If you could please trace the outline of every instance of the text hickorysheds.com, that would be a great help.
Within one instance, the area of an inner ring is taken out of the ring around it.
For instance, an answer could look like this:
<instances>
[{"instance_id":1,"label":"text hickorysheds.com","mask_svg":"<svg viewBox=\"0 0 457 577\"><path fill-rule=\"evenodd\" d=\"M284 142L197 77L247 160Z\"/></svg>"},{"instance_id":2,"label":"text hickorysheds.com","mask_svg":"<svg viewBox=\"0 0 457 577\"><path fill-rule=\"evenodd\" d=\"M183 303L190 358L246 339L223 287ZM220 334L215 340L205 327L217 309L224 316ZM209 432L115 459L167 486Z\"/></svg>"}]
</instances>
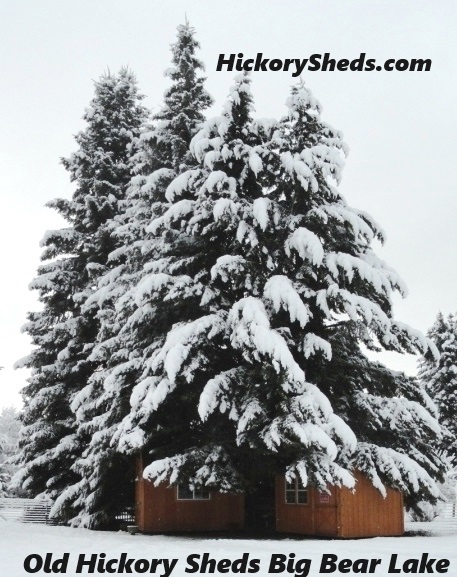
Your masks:
<instances>
[{"instance_id":1,"label":"text hickorysheds.com","mask_svg":"<svg viewBox=\"0 0 457 577\"><path fill-rule=\"evenodd\" d=\"M245 57L243 53L236 53L226 54L219 54L216 71L285 71L290 71L293 77L297 77L306 70L310 72L321 71L349 71L358 72L383 71L418 72L431 71L432 59L415 58L411 59L399 59L391 58L387 59L381 64L377 64L375 58L366 58L366 53L361 53L358 57L351 60L331 58L330 53L315 53L304 59L296 58L274 59L264 57L262 53L257 53L254 58Z\"/></svg>"}]
</instances>

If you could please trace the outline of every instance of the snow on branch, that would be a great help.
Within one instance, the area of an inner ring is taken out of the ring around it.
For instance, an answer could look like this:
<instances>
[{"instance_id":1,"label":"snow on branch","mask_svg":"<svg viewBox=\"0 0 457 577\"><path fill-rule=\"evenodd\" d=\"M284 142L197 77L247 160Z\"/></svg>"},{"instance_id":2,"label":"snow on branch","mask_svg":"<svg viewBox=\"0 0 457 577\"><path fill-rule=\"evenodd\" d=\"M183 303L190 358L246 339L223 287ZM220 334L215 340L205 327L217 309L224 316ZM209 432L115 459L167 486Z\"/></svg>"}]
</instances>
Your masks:
<instances>
[{"instance_id":1,"label":"snow on branch","mask_svg":"<svg viewBox=\"0 0 457 577\"><path fill-rule=\"evenodd\" d=\"M368 411L372 416L373 420L377 421L384 428L395 430L403 431L406 424L407 428L412 426L418 429L428 429L433 435L441 436L441 428L436 418L432 416L428 410L417 402L408 399L404 397L395 397L391 398L381 397L364 392L356 394L356 400L360 408Z\"/></svg>"},{"instance_id":2,"label":"snow on branch","mask_svg":"<svg viewBox=\"0 0 457 577\"><path fill-rule=\"evenodd\" d=\"M192 169L194 170L188 170L183 173L179 175L171 182L167 188L165 195L166 199L170 202L174 201L176 196L180 196L184 191L190 189L195 181L200 175L200 170Z\"/></svg>"},{"instance_id":3,"label":"snow on branch","mask_svg":"<svg viewBox=\"0 0 457 577\"><path fill-rule=\"evenodd\" d=\"M288 256L291 256L292 250L295 250L303 260L309 261L317 266L321 266L324 256L324 249L318 236L306 228L300 227L293 232L288 238L285 243L285 251Z\"/></svg>"},{"instance_id":4,"label":"snow on branch","mask_svg":"<svg viewBox=\"0 0 457 577\"><path fill-rule=\"evenodd\" d=\"M217 259L216 263L211 269L211 277L214 281L218 276L223 282L228 282L233 274L243 273L244 267L247 263L245 259L241 256L237 255L223 255Z\"/></svg>"},{"instance_id":5,"label":"snow on branch","mask_svg":"<svg viewBox=\"0 0 457 577\"><path fill-rule=\"evenodd\" d=\"M235 386L237 382L241 381L242 377L245 372L242 368L238 367L220 373L207 382L201 394L198 409L199 414L202 421L206 420L210 414L214 412L218 406L222 414L225 413L227 408L231 407L230 396L230 389ZM236 410L232 405L229 417L233 419L239 417Z\"/></svg>"},{"instance_id":6,"label":"snow on branch","mask_svg":"<svg viewBox=\"0 0 457 577\"><path fill-rule=\"evenodd\" d=\"M279 312L280 308L288 311L292 322L297 321L303 328L308 323L312 315L307 306L302 300L300 296L294 287L292 282L288 277L281 275L275 275L270 278L265 285L264 290L264 297L272 302L275 312Z\"/></svg>"},{"instance_id":7,"label":"snow on branch","mask_svg":"<svg viewBox=\"0 0 457 577\"><path fill-rule=\"evenodd\" d=\"M306 359L314 355L318 352L322 353L327 360L331 360L332 356L332 351L330 343L326 340L318 336L313 333L307 333L304 338L300 348Z\"/></svg>"},{"instance_id":8,"label":"snow on branch","mask_svg":"<svg viewBox=\"0 0 457 577\"><path fill-rule=\"evenodd\" d=\"M392 288L388 278L381 269L376 269L372 266L358 257L355 257L349 254L340 252L336 253L333 252L326 255L325 264L335 280L339 278L341 269L349 282L353 281L355 273L363 280L369 282L378 293L390 296Z\"/></svg>"},{"instance_id":9,"label":"snow on branch","mask_svg":"<svg viewBox=\"0 0 457 577\"><path fill-rule=\"evenodd\" d=\"M286 372L290 380L295 384L293 388L304 383L305 379L303 371L295 361L283 337L276 331L271 328L264 305L261 300L254 297L246 297L235 303L230 311L227 321L230 332L230 338L233 348L242 350L244 356L251 360L261 361L263 356L269 357L274 368L279 373L282 369ZM289 390L289 384L284 383L284 388Z\"/></svg>"},{"instance_id":10,"label":"snow on branch","mask_svg":"<svg viewBox=\"0 0 457 577\"><path fill-rule=\"evenodd\" d=\"M261 229L265 231L268 225L269 220L268 211L272 202L267 198L265 197L255 198L252 207L253 216L258 223Z\"/></svg>"},{"instance_id":11,"label":"snow on branch","mask_svg":"<svg viewBox=\"0 0 457 577\"><path fill-rule=\"evenodd\" d=\"M169 380L174 382L191 351L192 346L196 345L204 339L210 340L225 330L225 321L219 314L212 314L200 318L192 322L178 324L169 332L166 340L162 348L155 357L151 365L151 370L156 371L163 367Z\"/></svg>"},{"instance_id":12,"label":"snow on branch","mask_svg":"<svg viewBox=\"0 0 457 577\"><path fill-rule=\"evenodd\" d=\"M379 446L367 443L359 443L355 463L357 468L368 475L374 485L381 493L384 497L386 494L386 489L379 476L377 470L388 478L391 483L407 494L412 493L418 493L422 491L426 488L431 495L438 498L439 490L435 482L425 470L415 461L408 456L393 449Z\"/></svg>"},{"instance_id":13,"label":"snow on branch","mask_svg":"<svg viewBox=\"0 0 457 577\"><path fill-rule=\"evenodd\" d=\"M155 219L146 227L146 231L155 235L159 232L160 229L170 227L175 222L192 213L194 208L195 201L187 199L183 199L171 205L164 215Z\"/></svg>"},{"instance_id":14,"label":"snow on branch","mask_svg":"<svg viewBox=\"0 0 457 577\"><path fill-rule=\"evenodd\" d=\"M152 300L161 299L165 301L169 299L174 295L178 294L183 297L190 294L194 294L195 290L199 290L190 276L186 275L173 276L162 272L150 274L144 277L140 282L134 292L134 297L136 304L140 307Z\"/></svg>"},{"instance_id":15,"label":"snow on branch","mask_svg":"<svg viewBox=\"0 0 457 577\"><path fill-rule=\"evenodd\" d=\"M235 193L236 189L236 180L232 177L228 177L226 173L221 170L210 172L203 185L200 190L200 193L219 191L226 191L230 193Z\"/></svg>"},{"instance_id":16,"label":"snow on branch","mask_svg":"<svg viewBox=\"0 0 457 577\"><path fill-rule=\"evenodd\" d=\"M219 220L226 214L232 217L238 214L238 207L236 203L229 198L223 197L222 198L218 198L214 204L213 209L213 216L216 222Z\"/></svg>"}]
</instances>

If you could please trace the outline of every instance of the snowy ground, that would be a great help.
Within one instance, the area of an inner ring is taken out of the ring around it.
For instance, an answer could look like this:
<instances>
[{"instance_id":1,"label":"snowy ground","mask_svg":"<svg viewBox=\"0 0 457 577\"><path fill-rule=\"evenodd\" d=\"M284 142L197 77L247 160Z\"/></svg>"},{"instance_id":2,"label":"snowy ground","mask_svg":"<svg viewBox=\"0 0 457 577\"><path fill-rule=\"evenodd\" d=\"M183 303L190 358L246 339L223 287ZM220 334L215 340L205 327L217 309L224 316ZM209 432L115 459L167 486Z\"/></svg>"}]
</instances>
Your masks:
<instances>
[{"instance_id":1,"label":"snowy ground","mask_svg":"<svg viewBox=\"0 0 457 577\"><path fill-rule=\"evenodd\" d=\"M167 575L162 562L155 571L151 571L150 563L152 559L176 560L173 569L167 573L175 577L184 577L189 574L212 574L201 570L191 571L187 556L208 554L216 560L228 559L232 562L249 553L248 561L259 560L258 571L248 572L249 565L244 572L241 563L223 572L224 563L214 570L213 575L235 575L256 573L261 577L272 574L317 576L322 574L341 575L364 574L362 563L344 572L344 565L332 573L320 571L323 555L338 555L338 561L345 559L355 560L363 558L381 559L373 573L379 577L387 577L392 555L397 555L395 567L399 576L428 572L421 570L405 572L401 564L407 559L421 559L423 554L428 554L429 558L450 560L449 567L445 573L453 577L457 574L457 531L449 535L450 529L435 523L427 524L413 524L407 529L417 529L423 532L428 531L427 535L342 541L317 539L276 539L272 540L216 539L190 537L131 535L119 532L99 532L41 525L27 525L14 522L0 522L0 577L23 577L30 574L42 575L54 573L43 566L39 571L25 572L24 561L29 555L37 555L30 562L30 569L35 569L39 555L44 559L47 553L52 553L52 563L68 552L67 569L59 572L75 577L79 555L85 555L84 560L90 560L92 554L97 554L96 560L106 562L113 558L109 572L117 574L122 552L125 560L135 559L130 565L126 564L122 573L140 574ZM272 555L284 555L286 562L292 559L293 565L283 567L284 571L269 572ZM79 574L88 574L86 565ZM308 560L296 566L298 559ZM95 568L94 575L104 572ZM436 574L436 562L431 566ZM408 567L414 569L414 563ZM147 561L138 563L140 559ZM103 552L107 557L100 556Z\"/></svg>"}]
</instances>

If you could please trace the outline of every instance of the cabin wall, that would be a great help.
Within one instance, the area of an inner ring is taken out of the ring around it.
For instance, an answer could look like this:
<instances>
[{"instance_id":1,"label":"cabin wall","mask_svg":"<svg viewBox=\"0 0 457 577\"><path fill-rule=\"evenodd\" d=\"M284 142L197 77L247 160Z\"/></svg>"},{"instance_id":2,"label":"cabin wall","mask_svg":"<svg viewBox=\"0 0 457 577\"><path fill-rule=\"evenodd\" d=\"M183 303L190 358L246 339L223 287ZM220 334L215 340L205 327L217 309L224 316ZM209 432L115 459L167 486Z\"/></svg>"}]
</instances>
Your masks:
<instances>
[{"instance_id":1,"label":"cabin wall","mask_svg":"<svg viewBox=\"0 0 457 577\"><path fill-rule=\"evenodd\" d=\"M314 507L315 529L315 535L324 536L338 536L339 518L339 514L340 510L339 505L339 501L340 493L338 488L329 485L328 489L329 493L319 491L316 489L312 489Z\"/></svg>"},{"instance_id":2,"label":"cabin wall","mask_svg":"<svg viewBox=\"0 0 457 577\"><path fill-rule=\"evenodd\" d=\"M292 504L286 503L285 494L285 478L279 475L276 479L276 531L286 533L297 533L306 535L337 536L338 520L338 500L339 494L338 490L333 487L329 488L330 494L321 492L313 488L308 488L308 499L306 504Z\"/></svg>"},{"instance_id":3,"label":"cabin wall","mask_svg":"<svg viewBox=\"0 0 457 577\"><path fill-rule=\"evenodd\" d=\"M277 476L275 486L276 512L276 528L277 532L344 538L403 535L404 529L403 495L399 491L389 488L385 499L363 474L356 473L356 489L354 493L346 488L329 487L330 494L321 492L314 488L308 488L308 499L306 504L287 504L285 497L285 478ZM136 521L141 531L154 533L161 532L212 531L235 530L244 528L244 496L212 492L209 500L177 500L177 487L169 487L162 485L156 487L150 482L142 478L143 463L140 457L137 462L136 497Z\"/></svg>"},{"instance_id":4,"label":"cabin wall","mask_svg":"<svg viewBox=\"0 0 457 577\"><path fill-rule=\"evenodd\" d=\"M357 481L355 494L346 488L340 488L340 500L341 506L339 536L344 537L395 536L404 534L404 521L403 498L401 491L386 487L387 493L385 499L368 479L359 473L355 476Z\"/></svg>"},{"instance_id":5,"label":"cabin wall","mask_svg":"<svg viewBox=\"0 0 457 577\"><path fill-rule=\"evenodd\" d=\"M135 463L135 476L136 474L135 483L135 520L140 530L143 530L144 524L144 481L142 477L143 469L143 460L142 456L137 456Z\"/></svg>"},{"instance_id":6,"label":"cabin wall","mask_svg":"<svg viewBox=\"0 0 457 577\"><path fill-rule=\"evenodd\" d=\"M357 485L355 493L345 488L329 487L330 494L321 492L314 488L308 488L308 504L286 504L285 499L285 477L276 477L276 528L278 532L342 538L403 535L404 529L404 522L403 499L401 492L387 487L387 494L385 499L366 477L356 472Z\"/></svg>"},{"instance_id":7,"label":"cabin wall","mask_svg":"<svg viewBox=\"0 0 457 577\"><path fill-rule=\"evenodd\" d=\"M140 473L136 481L136 521L141 531L153 533L162 532L212 531L233 530L242 529L244 525L244 497L239 495L211 492L209 500L177 500L177 486L169 487L163 484L156 487L149 481L145 480ZM143 467L139 461L138 469L141 474Z\"/></svg>"}]
</instances>

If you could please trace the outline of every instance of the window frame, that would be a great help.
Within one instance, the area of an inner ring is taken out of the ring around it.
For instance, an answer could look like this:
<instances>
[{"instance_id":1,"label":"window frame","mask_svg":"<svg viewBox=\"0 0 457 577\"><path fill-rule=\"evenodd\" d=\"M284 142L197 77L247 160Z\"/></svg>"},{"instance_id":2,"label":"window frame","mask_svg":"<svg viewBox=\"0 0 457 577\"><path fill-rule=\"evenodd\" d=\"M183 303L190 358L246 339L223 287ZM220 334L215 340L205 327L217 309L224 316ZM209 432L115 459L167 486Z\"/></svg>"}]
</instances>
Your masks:
<instances>
[{"instance_id":1,"label":"window frame","mask_svg":"<svg viewBox=\"0 0 457 577\"><path fill-rule=\"evenodd\" d=\"M209 490L193 489L185 488L181 485L178 484L176 487L176 501L209 501L211 498L211 493ZM192 497L180 497L180 489L187 491L192 493ZM207 493L208 497L195 497L196 493Z\"/></svg>"},{"instance_id":2,"label":"window frame","mask_svg":"<svg viewBox=\"0 0 457 577\"><path fill-rule=\"evenodd\" d=\"M295 477L292 482L285 481L284 501L286 505L293 505L306 506L309 504L308 491L308 487L304 486L300 478L299 477ZM304 493L305 499L304 503L299 501L299 495L303 495ZM288 501L288 496L293 495L294 501ZM293 487L290 486L293 485Z\"/></svg>"}]
</instances>

